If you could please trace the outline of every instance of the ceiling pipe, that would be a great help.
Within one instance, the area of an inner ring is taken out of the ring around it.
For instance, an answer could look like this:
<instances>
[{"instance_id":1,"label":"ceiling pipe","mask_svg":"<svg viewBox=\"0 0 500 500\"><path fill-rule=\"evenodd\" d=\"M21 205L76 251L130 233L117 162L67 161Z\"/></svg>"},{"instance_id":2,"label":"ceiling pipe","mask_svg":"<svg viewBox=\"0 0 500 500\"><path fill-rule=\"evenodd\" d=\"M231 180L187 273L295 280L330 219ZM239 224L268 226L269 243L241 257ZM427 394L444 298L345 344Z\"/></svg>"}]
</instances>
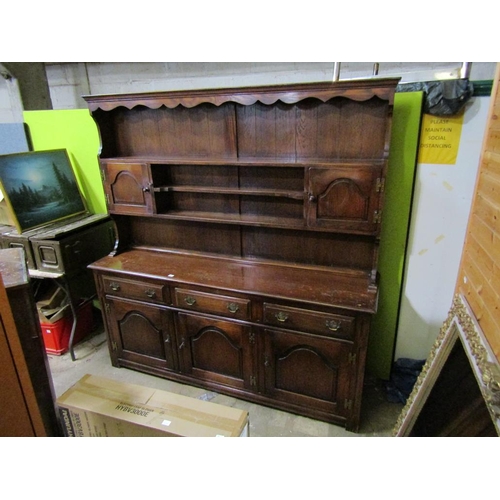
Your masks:
<instances>
[{"instance_id":1,"label":"ceiling pipe","mask_svg":"<svg viewBox=\"0 0 500 500\"><path fill-rule=\"evenodd\" d=\"M463 62L460 71L460 78L463 78L468 79L470 76L472 64L471 62Z\"/></svg>"},{"instance_id":2,"label":"ceiling pipe","mask_svg":"<svg viewBox=\"0 0 500 500\"><path fill-rule=\"evenodd\" d=\"M340 71L340 67L341 63L339 62L334 62L333 73L333 80L334 82L339 81Z\"/></svg>"}]
</instances>

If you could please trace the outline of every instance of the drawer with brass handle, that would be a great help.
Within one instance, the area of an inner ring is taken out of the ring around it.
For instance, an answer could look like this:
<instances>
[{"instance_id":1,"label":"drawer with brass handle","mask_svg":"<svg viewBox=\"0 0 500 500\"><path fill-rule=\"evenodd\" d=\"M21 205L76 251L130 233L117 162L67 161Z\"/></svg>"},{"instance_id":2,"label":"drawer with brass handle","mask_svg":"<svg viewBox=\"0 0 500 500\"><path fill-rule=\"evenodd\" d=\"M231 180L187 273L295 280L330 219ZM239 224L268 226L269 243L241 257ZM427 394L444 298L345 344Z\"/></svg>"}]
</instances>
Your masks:
<instances>
[{"instance_id":1,"label":"drawer with brass handle","mask_svg":"<svg viewBox=\"0 0 500 500\"><path fill-rule=\"evenodd\" d=\"M308 333L312 333L330 336L347 339L352 339L354 334L354 326L355 318L349 316L313 311L305 309L288 307L275 304L264 303L264 323L289 329L299 330Z\"/></svg>"},{"instance_id":2,"label":"drawer with brass handle","mask_svg":"<svg viewBox=\"0 0 500 500\"><path fill-rule=\"evenodd\" d=\"M162 284L130 280L121 278L117 278L109 276L104 276L103 279L104 290L106 294L128 298L142 300L158 302L163 302L167 301L168 289Z\"/></svg>"},{"instance_id":3,"label":"drawer with brass handle","mask_svg":"<svg viewBox=\"0 0 500 500\"><path fill-rule=\"evenodd\" d=\"M175 288L175 305L181 308L216 314L239 319L250 319L250 301L245 299L183 289Z\"/></svg>"}]
</instances>

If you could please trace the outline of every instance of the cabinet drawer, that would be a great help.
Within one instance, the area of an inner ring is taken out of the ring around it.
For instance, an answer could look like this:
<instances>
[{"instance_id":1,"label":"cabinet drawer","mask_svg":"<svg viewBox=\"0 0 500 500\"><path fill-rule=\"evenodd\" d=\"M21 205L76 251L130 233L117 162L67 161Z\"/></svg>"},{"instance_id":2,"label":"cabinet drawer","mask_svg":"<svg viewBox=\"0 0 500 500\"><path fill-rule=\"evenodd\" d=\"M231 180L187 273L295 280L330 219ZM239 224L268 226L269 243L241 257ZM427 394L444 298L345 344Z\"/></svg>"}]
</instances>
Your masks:
<instances>
[{"instance_id":1,"label":"cabinet drawer","mask_svg":"<svg viewBox=\"0 0 500 500\"><path fill-rule=\"evenodd\" d=\"M244 299L207 293L176 288L175 293L175 305L182 308L232 317L239 319L249 319L250 315L250 301Z\"/></svg>"},{"instance_id":2,"label":"cabinet drawer","mask_svg":"<svg viewBox=\"0 0 500 500\"><path fill-rule=\"evenodd\" d=\"M312 333L347 339L352 339L354 335L354 326L355 318L347 316L319 312L265 303L264 306L264 323L270 325Z\"/></svg>"},{"instance_id":3,"label":"cabinet drawer","mask_svg":"<svg viewBox=\"0 0 500 500\"><path fill-rule=\"evenodd\" d=\"M165 285L146 282L111 277L107 276L103 277L104 293L116 296L147 301L162 302L169 302L168 297L164 297L165 289Z\"/></svg>"}]
</instances>

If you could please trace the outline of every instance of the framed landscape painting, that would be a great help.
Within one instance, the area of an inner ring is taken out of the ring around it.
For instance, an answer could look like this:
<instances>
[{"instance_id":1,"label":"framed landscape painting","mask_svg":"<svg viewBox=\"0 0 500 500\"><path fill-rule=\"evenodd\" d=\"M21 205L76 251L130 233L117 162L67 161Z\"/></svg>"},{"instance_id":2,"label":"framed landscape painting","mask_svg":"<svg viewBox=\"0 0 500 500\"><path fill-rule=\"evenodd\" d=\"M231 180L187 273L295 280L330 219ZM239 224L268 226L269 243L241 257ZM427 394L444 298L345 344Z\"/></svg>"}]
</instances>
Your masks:
<instances>
[{"instance_id":1,"label":"framed landscape painting","mask_svg":"<svg viewBox=\"0 0 500 500\"><path fill-rule=\"evenodd\" d=\"M86 206L78 185L67 151L62 149L57 150L20 153L0 156L0 187L9 207L14 222L18 231L22 232L87 212Z\"/></svg>"}]
</instances>

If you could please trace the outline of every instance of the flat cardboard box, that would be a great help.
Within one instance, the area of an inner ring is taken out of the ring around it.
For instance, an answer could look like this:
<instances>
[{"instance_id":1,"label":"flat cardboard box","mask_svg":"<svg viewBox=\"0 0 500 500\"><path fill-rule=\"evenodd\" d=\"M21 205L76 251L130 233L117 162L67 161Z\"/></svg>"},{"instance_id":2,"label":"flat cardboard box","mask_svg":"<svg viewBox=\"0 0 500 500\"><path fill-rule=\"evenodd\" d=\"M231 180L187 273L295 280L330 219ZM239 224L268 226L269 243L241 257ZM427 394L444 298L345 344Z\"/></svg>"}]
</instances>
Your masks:
<instances>
[{"instance_id":1,"label":"flat cardboard box","mask_svg":"<svg viewBox=\"0 0 500 500\"><path fill-rule=\"evenodd\" d=\"M248 412L233 408L164 391L116 381L92 375L86 375L56 400L65 437L244 437L248 436Z\"/></svg>"}]
</instances>

